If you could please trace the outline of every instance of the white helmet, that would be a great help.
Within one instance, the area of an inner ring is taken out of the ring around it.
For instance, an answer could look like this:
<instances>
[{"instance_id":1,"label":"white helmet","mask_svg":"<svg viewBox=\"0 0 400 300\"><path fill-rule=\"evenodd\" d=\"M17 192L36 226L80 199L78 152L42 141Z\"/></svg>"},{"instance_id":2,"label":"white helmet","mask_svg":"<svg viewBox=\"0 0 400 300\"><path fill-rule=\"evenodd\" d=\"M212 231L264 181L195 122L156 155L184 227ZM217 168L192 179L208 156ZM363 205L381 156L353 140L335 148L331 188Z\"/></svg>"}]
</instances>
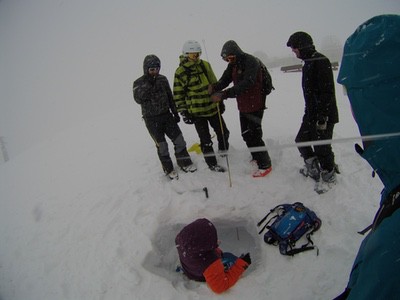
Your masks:
<instances>
[{"instance_id":1,"label":"white helmet","mask_svg":"<svg viewBox=\"0 0 400 300\"><path fill-rule=\"evenodd\" d=\"M187 56L188 53L201 53L202 51L201 46L197 41L193 40L189 40L184 43L182 50L183 55L186 56Z\"/></svg>"}]
</instances>

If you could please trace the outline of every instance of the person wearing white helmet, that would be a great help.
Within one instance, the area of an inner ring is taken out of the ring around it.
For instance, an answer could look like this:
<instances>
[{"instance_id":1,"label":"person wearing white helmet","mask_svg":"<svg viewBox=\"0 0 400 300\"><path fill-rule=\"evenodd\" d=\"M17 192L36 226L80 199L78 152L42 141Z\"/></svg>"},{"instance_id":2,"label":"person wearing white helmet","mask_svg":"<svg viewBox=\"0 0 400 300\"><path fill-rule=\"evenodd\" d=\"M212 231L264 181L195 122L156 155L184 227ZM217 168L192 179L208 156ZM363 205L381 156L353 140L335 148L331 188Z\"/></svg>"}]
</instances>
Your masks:
<instances>
[{"instance_id":1,"label":"person wearing white helmet","mask_svg":"<svg viewBox=\"0 0 400 300\"><path fill-rule=\"evenodd\" d=\"M200 59L202 51L201 46L196 40L189 40L184 43L182 53L179 58L180 62L179 66L176 70L174 78L174 85L173 89L174 99L178 112L182 115L183 121L187 124L194 124L200 140L200 145L206 162L211 171L224 172L225 170L222 166L218 165L216 157L214 154L213 145L209 128L209 124L212 127L216 134L218 142L218 150L222 153L226 152L229 148L229 131L222 116L224 109L224 105L212 102L208 90L208 86L216 82L217 80L209 62Z\"/></svg>"}]
</instances>

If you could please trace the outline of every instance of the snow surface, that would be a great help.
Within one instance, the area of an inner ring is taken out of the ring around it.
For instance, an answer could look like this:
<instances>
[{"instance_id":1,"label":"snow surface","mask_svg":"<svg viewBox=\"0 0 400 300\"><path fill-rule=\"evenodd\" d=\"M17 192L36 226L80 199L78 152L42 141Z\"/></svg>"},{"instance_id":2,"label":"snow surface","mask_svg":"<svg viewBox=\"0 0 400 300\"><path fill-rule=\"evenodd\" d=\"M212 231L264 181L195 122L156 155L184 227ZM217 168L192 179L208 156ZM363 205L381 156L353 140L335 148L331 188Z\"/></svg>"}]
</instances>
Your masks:
<instances>
[{"instance_id":1,"label":"snow surface","mask_svg":"<svg viewBox=\"0 0 400 300\"><path fill-rule=\"evenodd\" d=\"M202 156L190 153L199 170L191 175L179 172L180 180L172 183L162 173L154 145L141 119L140 108L131 98L131 82L141 74L142 57L134 57L128 64L133 74L119 61L113 61L114 68L103 80L70 85L74 75L84 78L89 74L107 71L100 61L79 60L77 45L71 45L73 57L84 66L83 70L64 61L67 50L60 55L59 66L42 66L39 71L65 67L59 78L53 78L53 71L48 71L35 82L29 82L22 96L30 95L33 102L47 99L48 103L35 112L46 112L45 107L62 109L51 101L62 100L68 113L68 99L75 105L82 100L82 108L76 118L63 127L57 127L57 113L46 125L57 129L36 141L0 166L0 299L220 299L331 299L344 289L354 259L362 238L357 232L370 224L377 209L382 185L379 179L371 177L371 168L355 153L353 144L358 140L334 143L333 147L341 172L336 186L326 194L318 195L313 190L313 182L297 173L303 163L293 142L302 118L304 102L302 97L300 73L283 74L279 69L271 70L276 90L268 98L268 105L263 122L264 134L273 164L273 172L265 178L255 179L251 177L250 155L240 135L238 115L234 98L227 101L225 117L230 133L231 152L229 158L232 183L230 188L228 174L214 173L208 170ZM215 295L205 284L188 281L175 271L177 255L174 245L175 235L183 226L199 217L205 217L215 222L220 235L222 249L239 254L249 250L254 262L240 281L222 296ZM257 233L256 223L276 204L300 201L315 211L322 220L322 228L312 236L319 250L302 253L292 258L281 255L276 247L265 244ZM336 85L340 122L335 128L334 139L360 136L341 87ZM162 72L171 82L178 55L174 50L162 54L162 60L172 57ZM188 146L198 141L194 127L180 123ZM224 68L217 51L209 51L211 64L215 61L217 78ZM123 86L117 91L105 83L114 77L123 78ZM14 86L7 86L6 92L11 96ZM208 188L210 198L205 198L204 187ZM107 51L115 51L112 44L107 44ZM24 61L30 67L40 63ZM226 159L219 158L220 164L226 166ZM86 40L88 29L79 39ZM106 92L102 98L96 88ZM104 104L115 101L115 106Z\"/></svg>"},{"instance_id":2,"label":"snow surface","mask_svg":"<svg viewBox=\"0 0 400 300\"><path fill-rule=\"evenodd\" d=\"M124 108L94 117L52 137L0 166L1 211L0 216L0 291L2 299L212 299L217 298L205 284L189 282L174 272L177 256L174 246L174 237L183 225L200 217L206 217L223 227L231 225L232 231L241 226L250 234L248 250L254 258L247 274L226 295L226 299L331 299L345 287L351 265L362 238L355 232L369 225L377 208L381 185L379 179L372 179L370 167L354 152L352 142L334 144L333 148L342 173L338 178L338 184L326 194L318 195L313 190L313 182L301 176L297 171L302 164L297 148L285 146L292 143L301 119L303 103L300 87L300 73L286 74L274 69L272 73L276 89L269 98L263 125L274 171L264 179L251 178L250 155L241 139L235 100L227 101L226 121L231 132L231 154L229 158L232 182L229 188L228 173L218 174L208 171L201 155L191 154L199 169L193 174L180 174L179 181L171 182L163 175L151 140L140 117L139 106L132 101ZM312 237L319 249L319 257L314 250L292 258L281 256L277 248L264 244L257 232L256 224L269 210L279 203L301 201L314 210L322 220L322 228ZM347 100L338 86L337 98L341 121L335 129L334 139L357 136L357 130L352 118ZM197 141L193 126L181 124L188 146ZM204 187L208 188L209 198L200 190ZM219 159L220 164L227 166L225 159Z\"/></svg>"}]
</instances>

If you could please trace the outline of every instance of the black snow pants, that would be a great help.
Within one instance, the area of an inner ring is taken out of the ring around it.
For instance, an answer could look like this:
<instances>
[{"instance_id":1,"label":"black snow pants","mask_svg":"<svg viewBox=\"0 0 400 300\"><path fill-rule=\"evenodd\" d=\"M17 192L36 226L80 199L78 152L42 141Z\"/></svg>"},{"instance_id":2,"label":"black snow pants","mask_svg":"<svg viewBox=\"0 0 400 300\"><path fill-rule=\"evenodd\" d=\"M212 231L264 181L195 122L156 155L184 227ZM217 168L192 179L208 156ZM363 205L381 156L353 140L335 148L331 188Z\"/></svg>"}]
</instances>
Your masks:
<instances>
[{"instance_id":1,"label":"black snow pants","mask_svg":"<svg viewBox=\"0 0 400 300\"><path fill-rule=\"evenodd\" d=\"M159 115L145 118L145 123L147 128L157 147L157 153L165 173L168 174L174 169L172 161L170 157L168 146L165 136L167 136L172 142L174 146L175 154L178 166L183 167L192 164L192 162L186 148L186 144L181 131L178 125L174 119L171 113L166 113Z\"/></svg>"}]
</instances>

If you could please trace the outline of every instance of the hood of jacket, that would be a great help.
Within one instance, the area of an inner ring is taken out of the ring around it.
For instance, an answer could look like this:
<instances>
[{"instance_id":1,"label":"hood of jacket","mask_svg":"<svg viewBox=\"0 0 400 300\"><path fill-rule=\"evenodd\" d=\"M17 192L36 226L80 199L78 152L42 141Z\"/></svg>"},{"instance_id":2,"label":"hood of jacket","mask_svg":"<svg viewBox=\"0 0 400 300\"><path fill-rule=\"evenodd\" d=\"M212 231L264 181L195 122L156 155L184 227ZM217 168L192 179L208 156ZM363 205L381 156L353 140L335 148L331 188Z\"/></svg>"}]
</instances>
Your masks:
<instances>
[{"instance_id":1,"label":"hood of jacket","mask_svg":"<svg viewBox=\"0 0 400 300\"><path fill-rule=\"evenodd\" d=\"M150 54L145 57L143 63L143 71L145 75L148 74L148 69L151 68L159 68L161 67L161 63L159 58L155 55L154 54Z\"/></svg>"},{"instance_id":2,"label":"hood of jacket","mask_svg":"<svg viewBox=\"0 0 400 300\"><path fill-rule=\"evenodd\" d=\"M385 134L395 134L400 132L400 74L398 68L400 64L400 15L382 15L373 18L360 25L357 29L346 41L341 65L337 81L346 87L355 120L362 136ZM385 187L382 198L400 184L400 136L372 140L364 142L364 149L358 148L358 152L367 160L379 176Z\"/></svg>"},{"instance_id":3,"label":"hood of jacket","mask_svg":"<svg viewBox=\"0 0 400 300\"><path fill-rule=\"evenodd\" d=\"M218 246L218 242L217 233L215 226L208 219L202 218L195 221L185 226L177 236L175 240L176 245L179 249L181 253L185 252L187 256L195 256L200 253L204 253L215 250Z\"/></svg>"},{"instance_id":4,"label":"hood of jacket","mask_svg":"<svg viewBox=\"0 0 400 300\"><path fill-rule=\"evenodd\" d=\"M230 40L226 42L225 43L222 48L221 53L221 57L225 57L231 55L240 56L244 54L244 53L234 40Z\"/></svg>"}]
</instances>

